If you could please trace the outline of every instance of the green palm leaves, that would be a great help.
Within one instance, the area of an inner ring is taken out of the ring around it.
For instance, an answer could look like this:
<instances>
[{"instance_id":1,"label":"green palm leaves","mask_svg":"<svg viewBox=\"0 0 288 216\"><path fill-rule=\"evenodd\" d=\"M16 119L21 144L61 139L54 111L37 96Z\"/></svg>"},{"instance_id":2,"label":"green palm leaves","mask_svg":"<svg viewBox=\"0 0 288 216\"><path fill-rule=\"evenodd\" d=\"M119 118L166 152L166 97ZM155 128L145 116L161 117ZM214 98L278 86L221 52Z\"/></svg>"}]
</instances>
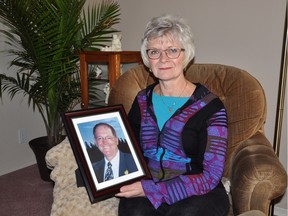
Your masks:
<instances>
[{"instance_id":1,"label":"green palm leaves","mask_svg":"<svg viewBox=\"0 0 288 216\"><path fill-rule=\"evenodd\" d=\"M16 94L21 93L28 97L28 105L39 110L43 118L49 139L50 137L51 147L59 142L62 128L61 113L70 110L80 99L79 58L79 52L84 50L99 49L111 41L111 34L119 31L112 28L115 24L119 23L120 7L116 2L108 0L104 0L94 5L88 7L84 10L85 0L0 0L0 22L5 26L0 32L5 38L5 41L10 49L3 51L14 57L10 64L15 73L10 76L4 74L0 74L0 98L5 90L12 99Z\"/></svg>"}]
</instances>

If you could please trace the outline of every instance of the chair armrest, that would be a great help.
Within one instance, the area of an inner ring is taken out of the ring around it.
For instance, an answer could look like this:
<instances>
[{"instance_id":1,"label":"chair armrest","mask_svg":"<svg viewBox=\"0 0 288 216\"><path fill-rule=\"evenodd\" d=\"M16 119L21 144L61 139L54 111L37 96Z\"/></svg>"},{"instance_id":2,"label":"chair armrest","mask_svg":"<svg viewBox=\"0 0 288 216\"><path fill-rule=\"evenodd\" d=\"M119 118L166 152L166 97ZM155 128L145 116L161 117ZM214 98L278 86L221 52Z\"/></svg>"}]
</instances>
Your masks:
<instances>
[{"instance_id":1,"label":"chair armrest","mask_svg":"<svg viewBox=\"0 0 288 216\"><path fill-rule=\"evenodd\" d=\"M68 139L67 136L62 142L50 149L47 153L45 158L46 160L47 167L52 170L50 177L55 183L56 184L61 187L66 187L68 183L69 184L75 184L76 180L75 173L75 171L78 167Z\"/></svg>"},{"instance_id":2,"label":"chair armrest","mask_svg":"<svg viewBox=\"0 0 288 216\"><path fill-rule=\"evenodd\" d=\"M48 151L46 155L46 159L47 167L53 170L52 171L50 177L54 182L53 197L53 201L50 216L95 216L99 215L112 216L116 216L118 211L118 199L114 197L97 203L91 204L88 194L85 187L77 187L75 171L78 167L68 138L66 138L59 144L54 147Z\"/></svg>"},{"instance_id":3,"label":"chair armrest","mask_svg":"<svg viewBox=\"0 0 288 216\"><path fill-rule=\"evenodd\" d=\"M49 150L46 154L45 158L47 166L49 169L53 169L55 167L60 163L70 161L72 160L73 162L73 163L76 163L76 160L75 162L73 160L75 160L73 154L71 150L70 152L70 144L68 138L66 137L63 141Z\"/></svg>"},{"instance_id":4,"label":"chair armrest","mask_svg":"<svg viewBox=\"0 0 288 216\"><path fill-rule=\"evenodd\" d=\"M237 153L235 154L231 169L231 190L233 205L233 210L236 215L251 210L259 210L268 215L270 203L272 200L280 196L285 192L287 185L287 173L274 152L271 144L262 133L259 132L241 144Z\"/></svg>"}]
</instances>

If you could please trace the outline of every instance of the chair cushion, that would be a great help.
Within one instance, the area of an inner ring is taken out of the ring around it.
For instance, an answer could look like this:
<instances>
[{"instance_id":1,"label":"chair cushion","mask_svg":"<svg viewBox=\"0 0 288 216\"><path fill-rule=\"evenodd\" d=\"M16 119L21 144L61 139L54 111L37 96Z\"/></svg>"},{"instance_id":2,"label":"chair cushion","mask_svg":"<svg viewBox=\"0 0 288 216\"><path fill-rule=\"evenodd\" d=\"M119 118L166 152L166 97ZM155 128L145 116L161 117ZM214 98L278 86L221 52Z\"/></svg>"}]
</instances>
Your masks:
<instances>
[{"instance_id":1,"label":"chair cushion","mask_svg":"<svg viewBox=\"0 0 288 216\"><path fill-rule=\"evenodd\" d=\"M266 216L264 213L258 210L250 210L252 211L248 211L237 216Z\"/></svg>"}]
</instances>

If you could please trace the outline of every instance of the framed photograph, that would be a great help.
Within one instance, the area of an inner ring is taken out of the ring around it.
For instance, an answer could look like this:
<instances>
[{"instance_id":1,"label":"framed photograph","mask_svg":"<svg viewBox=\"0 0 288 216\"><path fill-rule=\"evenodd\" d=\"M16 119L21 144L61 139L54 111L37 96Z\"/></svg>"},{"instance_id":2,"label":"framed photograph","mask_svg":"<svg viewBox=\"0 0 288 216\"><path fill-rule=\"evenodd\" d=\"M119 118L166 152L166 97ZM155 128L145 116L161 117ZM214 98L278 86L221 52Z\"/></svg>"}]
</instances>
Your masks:
<instances>
[{"instance_id":1,"label":"framed photograph","mask_svg":"<svg viewBox=\"0 0 288 216\"><path fill-rule=\"evenodd\" d=\"M92 203L111 197L118 193L121 186L143 179L150 179L151 177L143 156L130 127L126 113L122 105L104 107L67 112L62 114L64 125L85 186L91 202Z\"/></svg>"}]
</instances>

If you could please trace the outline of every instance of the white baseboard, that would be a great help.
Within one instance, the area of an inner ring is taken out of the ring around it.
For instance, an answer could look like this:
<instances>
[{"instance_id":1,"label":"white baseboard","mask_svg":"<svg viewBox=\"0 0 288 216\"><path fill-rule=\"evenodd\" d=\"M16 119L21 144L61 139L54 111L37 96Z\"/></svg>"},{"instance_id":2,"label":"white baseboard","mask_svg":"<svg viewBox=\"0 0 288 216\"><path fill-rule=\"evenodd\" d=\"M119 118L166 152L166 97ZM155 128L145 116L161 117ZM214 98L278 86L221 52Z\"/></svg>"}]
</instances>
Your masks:
<instances>
[{"instance_id":1,"label":"white baseboard","mask_svg":"<svg viewBox=\"0 0 288 216\"><path fill-rule=\"evenodd\" d=\"M274 216L287 216L288 214L288 210L283 208L275 207L274 208Z\"/></svg>"},{"instance_id":2,"label":"white baseboard","mask_svg":"<svg viewBox=\"0 0 288 216\"><path fill-rule=\"evenodd\" d=\"M11 173L12 172L16 171L20 169L25 168L32 165L36 163L36 158L35 161L31 161L24 164L19 165L18 167L14 167L13 169L9 169L4 171L0 171L0 176Z\"/></svg>"}]
</instances>

